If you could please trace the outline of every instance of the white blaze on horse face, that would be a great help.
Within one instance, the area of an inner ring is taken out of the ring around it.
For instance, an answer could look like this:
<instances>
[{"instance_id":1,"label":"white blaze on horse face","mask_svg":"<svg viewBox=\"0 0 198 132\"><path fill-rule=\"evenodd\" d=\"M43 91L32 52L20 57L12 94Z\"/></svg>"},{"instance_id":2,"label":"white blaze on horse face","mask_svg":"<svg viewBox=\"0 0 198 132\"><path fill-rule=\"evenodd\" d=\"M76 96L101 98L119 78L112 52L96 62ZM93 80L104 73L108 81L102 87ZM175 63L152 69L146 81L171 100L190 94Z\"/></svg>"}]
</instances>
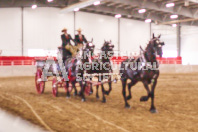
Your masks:
<instances>
[{"instance_id":1,"label":"white blaze on horse face","mask_svg":"<svg viewBox=\"0 0 198 132\"><path fill-rule=\"evenodd\" d=\"M89 43L89 46L92 47L94 45L91 43Z\"/></svg>"},{"instance_id":2,"label":"white blaze on horse face","mask_svg":"<svg viewBox=\"0 0 198 132\"><path fill-rule=\"evenodd\" d=\"M159 46L158 44L158 47L162 47L161 43Z\"/></svg>"},{"instance_id":3,"label":"white blaze on horse face","mask_svg":"<svg viewBox=\"0 0 198 132\"><path fill-rule=\"evenodd\" d=\"M91 52L89 52L89 63L92 63L91 54Z\"/></svg>"},{"instance_id":4,"label":"white blaze on horse face","mask_svg":"<svg viewBox=\"0 0 198 132\"><path fill-rule=\"evenodd\" d=\"M156 40L156 43L159 44L161 42L158 40Z\"/></svg>"}]
</instances>

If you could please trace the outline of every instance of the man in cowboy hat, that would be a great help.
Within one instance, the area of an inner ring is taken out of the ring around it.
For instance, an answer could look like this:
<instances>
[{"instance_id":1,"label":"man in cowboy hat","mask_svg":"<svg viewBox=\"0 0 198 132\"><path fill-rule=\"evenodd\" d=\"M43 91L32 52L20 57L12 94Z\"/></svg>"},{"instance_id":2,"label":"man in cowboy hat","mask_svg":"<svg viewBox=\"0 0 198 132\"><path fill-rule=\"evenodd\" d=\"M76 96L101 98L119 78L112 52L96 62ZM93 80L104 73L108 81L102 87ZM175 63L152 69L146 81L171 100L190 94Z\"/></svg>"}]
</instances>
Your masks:
<instances>
[{"instance_id":1,"label":"man in cowboy hat","mask_svg":"<svg viewBox=\"0 0 198 132\"><path fill-rule=\"evenodd\" d=\"M75 30L79 32L77 33L79 34L75 35L75 40L77 44L78 48L82 48L83 46L83 42L87 43L87 41L84 35L80 33L82 32L81 28L77 29L79 30Z\"/></svg>"},{"instance_id":2,"label":"man in cowboy hat","mask_svg":"<svg viewBox=\"0 0 198 132\"><path fill-rule=\"evenodd\" d=\"M66 60L67 58L72 56L72 53L70 49L73 49L71 48L72 46L70 41L72 40L75 44L74 38L73 40L71 36L71 35L67 33L67 29L65 28L62 30L63 34L61 36L62 42L63 56L63 60Z\"/></svg>"}]
</instances>

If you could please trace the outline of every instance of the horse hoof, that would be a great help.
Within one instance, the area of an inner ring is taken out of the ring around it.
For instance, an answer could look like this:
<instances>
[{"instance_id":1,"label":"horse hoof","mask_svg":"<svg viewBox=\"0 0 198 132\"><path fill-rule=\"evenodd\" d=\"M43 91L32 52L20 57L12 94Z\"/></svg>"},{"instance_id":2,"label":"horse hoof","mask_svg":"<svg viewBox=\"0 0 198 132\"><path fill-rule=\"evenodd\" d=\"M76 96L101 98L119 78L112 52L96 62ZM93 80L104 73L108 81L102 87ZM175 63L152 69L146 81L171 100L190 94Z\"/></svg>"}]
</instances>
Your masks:
<instances>
[{"instance_id":1,"label":"horse hoof","mask_svg":"<svg viewBox=\"0 0 198 132\"><path fill-rule=\"evenodd\" d=\"M96 99L99 99L99 96L96 96Z\"/></svg>"},{"instance_id":2,"label":"horse hoof","mask_svg":"<svg viewBox=\"0 0 198 132\"><path fill-rule=\"evenodd\" d=\"M127 109L130 109L132 107L129 105L125 105L126 110Z\"/></svg>"},{"instance_id":3,"label":"horse hoof","mask_svg":"<svg viewBox=\"0 0 198 132\"><path fill-rule=\"evenodd\" d=\"M141 103L142 102L148 101L148 96L142 96L140 99Z\"/></svg>"},{"instance_id":4,"label":"horse hoof","mask_svg":"<svg viewBox=\"0 0 198 132\"><path fill-rule=\"evenodd\" d=\"M129 96L126 96L128 97L125 99L129 100L133 97Z\"/></svg>"},{"instance_id":5,"label":"horse hoof","mask_svg":"<svg viewBox=\"0 0 198 132\"><path fill-rule=\"evenodd\" d=\"M71 97L70 96L66 96L66 99L70 99Z\"/></svg>"},{"instance_id":6,"label":"horse hoof","mask_svg":"<svg viewBox=\"0 0 198 132\"><path fill-rule=\"evenodd\" d=\"M82 96L82 93L80 92L79 91L78 96Z\"/></svg>"},{"instance_id":7,"label":"horse hoof","mask_svg":"<svg viewBox=\"0 0 198 132\"><path fill-rule=\"evenodd\" d=\"M84 102L87 100L85 99L80 100L83 102Z\"/></svg>"},{"instance_id":8,"label":"horse hoof","mask_svg":"<svg viewBox=\"0 0 198 132\"><path fill-rule=\"evenodd\" d=\"M158 113L159 112L155 109L150 109L150 112L154 114L154 113Z\"/></svg>"},{"instance_id":9,"label":"horse hoof","mask_svg":"<svg viewBox=\"0 0 198 132\"><path fill-rule=\"evenodd\" d=\"M109 95L109 92L107 91L105 91L104 94Z\"/></svg>"},{"instance_id":10,"label":"horse hoof","mask_svg":"<svg viewBox=\"0 0 198 132\"><path fill-rule=\"evenodd\" d=\"M106 103L106 100L102 100L102 103Z\"/></svg>"},{"instance_id":11,"label":"horse hoof","mask_svg":"<svg viewBox=\"0 0 198 132\"><path fill-rule=\"evenodd\" d=\"M89 95L92 95L94 93L91 91L90 90Z\"/></svg>"}]
</instances>

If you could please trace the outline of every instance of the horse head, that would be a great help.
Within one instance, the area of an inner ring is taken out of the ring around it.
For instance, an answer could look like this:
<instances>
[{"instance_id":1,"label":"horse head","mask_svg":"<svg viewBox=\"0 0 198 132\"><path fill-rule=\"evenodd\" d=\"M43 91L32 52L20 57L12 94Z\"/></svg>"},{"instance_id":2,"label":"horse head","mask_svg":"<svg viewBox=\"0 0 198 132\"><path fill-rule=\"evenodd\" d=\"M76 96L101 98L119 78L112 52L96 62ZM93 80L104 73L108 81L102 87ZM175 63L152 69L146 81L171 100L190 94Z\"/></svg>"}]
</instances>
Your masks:
<instances>
[{"instance_id":1,"label":"horse head","mask_svg":"<svg viewBox=\"0 0 198 132\"><path fill-rule=\"evenodd\" d=\"M88 41L85 45L82 52L83 52L82 55L83 53L81 60L82 58L82 62L90 62L90 60L94 52L95 45L93 43L93 38L92 41Z\"/></svg>"},{"instance_id":2,"label":"horse head","mask_svg":"<svg viewBox=\"0 0 198 132\"><path fill-rule=\"evenodd\" d=\"M87 42L85 46L85 49L93 53L94 51L95 45L93 43L93 38L92 40Z\"/></svg>"},{"instance_id":3,"label":"horse head","mask_svg":"<svg viewBox=\"0 0 198 132\"><path fill-rule=\"evenodd\" d=\"M109 58L113 56L114 55L113 48L114 50L114 46L111 41L112 40L108 41L104 41L104 43L101 49L102 52Z\"/></svg>"},{"instance_id":4,"label":"horse head","mask_svg":"<svg viewBox=\"0 0 198 132\"><path fill-rule=\"evenodd\" d=\"M161 35L160 35L157 37L156 38L153 32L153 37L150 42L153 48L155 53L157 53L157 56L158 54L161 58L163 54L162 47L163 45L164 47L165 43L161 41L160 40Z\"/></svg>"}]
</instances>

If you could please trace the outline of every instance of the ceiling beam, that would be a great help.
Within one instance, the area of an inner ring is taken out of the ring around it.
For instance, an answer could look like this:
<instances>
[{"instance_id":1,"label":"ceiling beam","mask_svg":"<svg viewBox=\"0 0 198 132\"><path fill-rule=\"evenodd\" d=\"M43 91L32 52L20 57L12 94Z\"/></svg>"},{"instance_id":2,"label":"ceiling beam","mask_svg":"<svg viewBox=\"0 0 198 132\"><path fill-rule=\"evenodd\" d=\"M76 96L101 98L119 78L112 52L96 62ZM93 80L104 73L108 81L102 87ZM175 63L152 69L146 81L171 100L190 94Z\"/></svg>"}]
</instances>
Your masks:
<instances>
[{"instance_id":1,"label":"ceiling beam","mask_svg":"<svg viewBox=\"0 0 198 132\"><path fill-rule=\"evenodd\" d=\"M188 0L188 1L196 3L198 3L198 1L196 0Z\"/></svg>"},{"instance_id":2,"label":"ceiling beam","mask_svg":"<svg viewBox=\"0 0 198 132\"><path fill-rule=\"evenodd\" d=\"M161 23L159 23L163 25L170 24L183 23L187 22L198 21L198 17L197 19L193 19L191 18L189 19L178 20L170 21Z\"/></svg>"},{"instance_id":3,"label":"ceiling beam","mask_svg":"<svg viewBox=\"0 0 198 132\"><path fill-rule=\"evenodd\" d=\"M137 11L125 10L119 8L115 8L106 6L92 6L84 8L85 9L89 12L99 12L101 15L101 13L106 14L121 14L127 16L132 16L132 18L136 18L139 19L144 20L148 18L152 19L153 20L158 22L158 24L171 24L178 23L182 22L181 25L198 26L198 22L196 21L192 24L188 18L188 22L187 20L181 21L171 21L167 22L166 20L168 19L165 16L157 15L154 13L148 13L147 15L141 14L140 15ZM195 19L191 19L192 21L197 20Z\"/></svg>"},{"instance_id":4,"label":"ceiling beam","mask_svg":"<svg viewBox=\"0 0 198 132\"><path fill-rule=\"evenodd\" d=\"M81 2L79 2L75 4L73 4L62 9L61 10L60 12L63 13L67 13L73 11L74 11L75 8L84 8L88 6L93 5L94 2L99 1L103 1L101 0L84 0Z\"/></svg>"},{"instance_id":5,"label":"ceiling beam","mask_svg":"<svg viewBox=\"0 0 198 132\"><path fill-rule=\"evenodd\" d=\"M198 13L197 15L193 15L192 10L189 9L189 8L178 6L177 5L173 8L166 8L165 5L161 6L158 5L160 4L157 4L154 2L142 0L107 0L109 1L117 3L125 4L126 5L137 6L141 8L151 9L157 11L162 11L168 13L181 15L192 18L198 18Z\"/></svg>"},{"instance_id":6,"label":"ceiling beam","mask_svg":"<svg viewBox=\"0 0 198 132\"><path fill-rule=\"evenodd\" d=\"M148 18L149 18L155 21L163 22L163 20L161 16L155 14L149 13L151 14L140 14L136 11L130 10L124 10L120 8L109 7L105 6L93 6L85 8L86 10L98 12L108 13L115 14L121 14L126 16L130 16L144 20Z\"/></svg>"}]
</instances>

